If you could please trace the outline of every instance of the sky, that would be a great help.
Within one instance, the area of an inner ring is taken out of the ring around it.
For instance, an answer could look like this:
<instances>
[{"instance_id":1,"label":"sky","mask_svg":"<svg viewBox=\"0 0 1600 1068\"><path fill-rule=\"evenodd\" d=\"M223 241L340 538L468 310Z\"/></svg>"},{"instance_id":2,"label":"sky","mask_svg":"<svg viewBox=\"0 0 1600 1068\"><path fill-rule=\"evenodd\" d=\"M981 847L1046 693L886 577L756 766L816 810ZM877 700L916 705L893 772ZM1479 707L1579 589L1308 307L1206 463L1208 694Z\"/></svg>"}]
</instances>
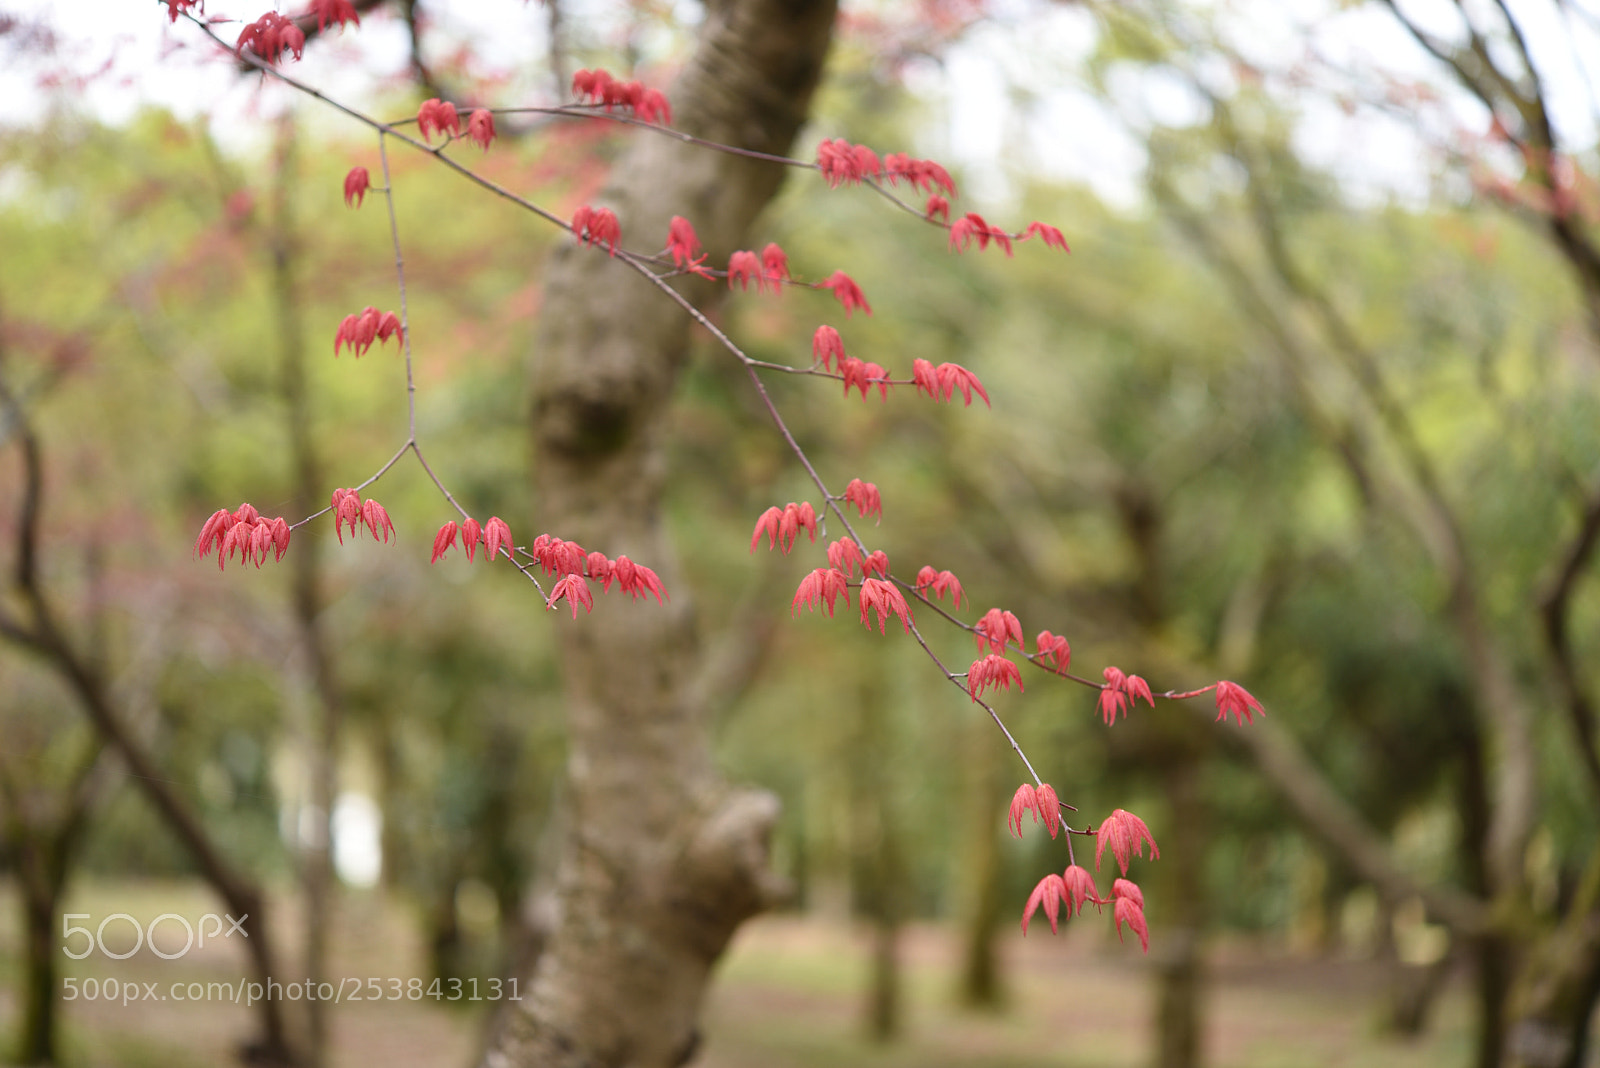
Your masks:
<instances>
[{"instance_id":1,"label":"sky","mask_svg":"<svg viewBox=\"0 0 1600 1068\"><path fill-rule=\"evenodd\" d=\"M910 88L933 102L934 125L908 147L961 167L978 202L1004 202L1019 166L1051 178L1086 182L1108 201L1135 204L1145 155L1136 131L1144 124L1203 119L1205 107L1174 79L1132 74L1116 85L1115 111L1087 91L1077 76L1096 39L1095 23L1081 7L1024 0L989 0L998 18L968 34L940 64L914 64L906 73ZM0 0L0 12L52 25L62 43L63 66L76 73L97 72L83 84L40 89L42 66L0 43L0 97L9 103L1 123L24 124L47 113L50 93L65 94L102 121L121 123L146 104L164 106L185 119L207 111L221 143L243 151L260 143L263 114L281 105L282 94L218 61L191 25L170 25L159 0ZM1309 46L1337 68L1433 81L1451 103L1442 121L1483 129L1488 116L1446 82L1414 43L1377 6L1340 4L1333 0L1192 0L1218 17L1236 47L1268 69ZM1331 98L1306 95L1298 140L1303 155L1333 171L1358 195L1426 198L1433 172L1414 126L1367 111L1349 115ZM550 86L529 73L527 58L546 51L546 8L524 0L428 0L434 52L469 43L481 65L505 74L507 99L549 99ZM1600 74L1600 0L1572 0L1591 17L1555 27L1550 0L1511 0L1512 9L1529 22L1556 105L1556 121L1571 143L1593 146ZM367 102L375 86L395 84L406 72L408 40L393 18L369 18L363 26L313 44L292 72L338 97ZM566 8L576 36L604 40L621 24L622 0L568 1ZM1447 35L1453 28L1445 0L1405 0L1403 7ZM210 0L206 14L255 16L264 1ZM691 0L674 0L680 20L693 20L697 10ZM855 0L883 11L907 0ZM237 29L229 24L218 31L229 39Z\"/></svg>"}]
</instances>

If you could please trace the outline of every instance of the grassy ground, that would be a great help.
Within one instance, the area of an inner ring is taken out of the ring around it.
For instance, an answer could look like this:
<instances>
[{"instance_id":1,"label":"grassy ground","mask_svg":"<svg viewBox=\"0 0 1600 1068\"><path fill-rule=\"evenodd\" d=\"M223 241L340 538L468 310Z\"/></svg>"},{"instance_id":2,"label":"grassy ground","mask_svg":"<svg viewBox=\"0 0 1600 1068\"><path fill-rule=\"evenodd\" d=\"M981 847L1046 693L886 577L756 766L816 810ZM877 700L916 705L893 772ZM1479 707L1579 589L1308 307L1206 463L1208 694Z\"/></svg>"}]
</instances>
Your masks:
<instances>
[{"instance_id":1,"label":"grassy ground","mask_svg":"<svg viewBox=\"0 0 1600 1068\"><path fill-rule=\"evenodd\" d=\"M1005 938L1009 1007L998 1015L958 1011L952 1002L954 942L942 928L913 926L903 936L906 1000L904 1036L894 1044L874 1045L862 1037L868 951L862 932L813 920L778 916L747 925L724 963L707 1007L700 1063L709 1068L970 1068L1120 1068L1148 1063L1151 978L1144 959L1091 922L1061 937ZM1308 1066L1402 1068L1469 1063L1468 1016L1460 992L1446 994L1429 1035L1412 1044L1385 1039L1374 1028L1382 976L1366 964L1283 960L1225 945L1214 950L1208 1006L1207 1064L1232 1068L1304 1068ZM133 1003L79 1000L65 1006L64 1037L70 1064L97 1068L212 1068L229 1063L231 1050L251 1031L252 1015L243 1005L174 1001L171 983L237 981L247 970L235 938L165 961L146 949L122 962L95 956L66 964L69 977L134 984L142 996L151 982L166 999ZM481 1015L473 1009L388 997L336 1007L333 1068L465 1067L472 1061ZM404 907L370 897L347 898L337 927L336 972L342 976L388 980L426 977L421 945ZM214 907L202 890L192 885L121 884L86 887L75 894L68 911L89 913L91 927L113 912L127 913L146 923L165 912L197 921ZM14 897L0 889L0 1035L11 1035L16 1015L17 944ZM105 932L115 951L132 943L129 925L117 920ZM183 942L180 926L166 923L162 950L171 953ZM294 930L294 916L282 915L279 932Z\"/></svg>"}]
</instances>

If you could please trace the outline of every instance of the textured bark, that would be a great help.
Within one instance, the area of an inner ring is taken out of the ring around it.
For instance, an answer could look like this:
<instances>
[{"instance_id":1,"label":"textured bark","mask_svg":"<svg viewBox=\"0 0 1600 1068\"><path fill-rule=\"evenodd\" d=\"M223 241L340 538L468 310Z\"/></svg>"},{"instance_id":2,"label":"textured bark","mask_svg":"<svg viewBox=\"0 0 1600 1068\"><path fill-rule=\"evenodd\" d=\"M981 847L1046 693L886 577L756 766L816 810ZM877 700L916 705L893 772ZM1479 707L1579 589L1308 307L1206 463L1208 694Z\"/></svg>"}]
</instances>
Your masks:
<instances>
[{"instance_id":1,"label":"textured bark","mask_svg":"<svg viewBox=\"0 0 1600 1068\"><path fill-rule=\"evenodd\" d=\"M685 1063L699 1043L696 1022L709 972L738 924L770 902L778 888L767 868L767 838L778 807L770 795L731 788L718 778L711 759L705 706L690 696L698 648L689 591L677 583L661 513L665 412L689 342L686 315L625 268L595 251L568 247L551 265L533 370L540 529L646 563L660 571L674 598L662 607L600 598L592 615L558 628L567 688L569 828L558 873L560 914L525 999L482 1062L488 1068L518 1065L667 1066ZM724 0L708 4L696 52L670 94L679 130L715 141L766 152L786 152L803 122L825 58L834 14L833 0ZM601 201L615 209L633 247L662 244L672 214L692 221L714 261L726 258L783 180L781 167L653 136L639 136L619 163ZM700 283L683 291L699 303L712 299L713 288Z\"/></svg>"}]
</instances>

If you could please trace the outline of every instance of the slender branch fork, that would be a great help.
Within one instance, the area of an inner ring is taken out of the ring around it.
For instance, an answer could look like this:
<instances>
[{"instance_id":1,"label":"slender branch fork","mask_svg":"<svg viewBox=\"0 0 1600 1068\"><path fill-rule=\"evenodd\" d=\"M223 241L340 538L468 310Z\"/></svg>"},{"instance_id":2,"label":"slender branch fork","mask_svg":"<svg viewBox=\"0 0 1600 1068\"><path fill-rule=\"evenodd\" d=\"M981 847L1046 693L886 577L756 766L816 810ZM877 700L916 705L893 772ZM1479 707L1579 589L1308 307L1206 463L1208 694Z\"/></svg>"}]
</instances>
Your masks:
<instances>
[{"instance_id":1,"label":"slender branch fork","mask_svg":"<svg viewBox=\"0 0 1600 1068\"><path fill-rule=\"evenodd\" d=\"M401 342L404 358L407 410L407 439L381 467L353 489L359 492L381 479L409 450L445 500L465 519L469 515L425 459L417 434L414 379L405 272L387 146L390 138L434 159L466 180L580 238L570 222L472 170L443 152L458 138L449 136L437 147L401 131L416 121L415 117L388 124L331 97L247 51L236 51L219 37L209 23L185 12L185 16L221 48L265 74L376 131L384 184L380 191L386 199L400 303ZM692 272L671 265L664 254L644 255L618 247L609 253L659 290L743 366L771 421L824 500L823 525L829 510L865 555L867 541L858 535L843 506L844 497L831 492L780 413L758 372L762 370L843 379L817 366L799 367L751 358L732 338L669 282ZM721 144L594 105L485 109L498 114L535 114L560 118L601 119L642 128L654 134L716 151L802 169L821 170L818 164ZM904 625L944 678L987 712L1023 764L1036 787L1044 782L992 704L979 696L965 674L951 671L934 651L915 623L907 619ZM987 633L953 616L916 586L892 575L884 576L949 623L991 642ZM998 643L1048 673L1100 692L1109 685L1054 669L1016 642ZM876 180L863 181L891 203L931 225L950 230L951 224L930 218ZM524 547L514 547L528 562L511 557L513 565L549 600L531 564L536 560ZM1196 697L1215 689L1215 684L1185 693L1171 690L1152 695L1174 700ZM1071 861L1071 835L1093 835L1092 825L1078 830L1062 822ZM915 380L870 379L868 385L913 385ZM333 510L329 506L291 525L297 528ZM730 272L698 268L693 273L725 278ZM817 289L815 284L786 280L791 285ZM1063 809L1076 813L1074 806L1061 803Z\"/></svg>"}]
</instances>

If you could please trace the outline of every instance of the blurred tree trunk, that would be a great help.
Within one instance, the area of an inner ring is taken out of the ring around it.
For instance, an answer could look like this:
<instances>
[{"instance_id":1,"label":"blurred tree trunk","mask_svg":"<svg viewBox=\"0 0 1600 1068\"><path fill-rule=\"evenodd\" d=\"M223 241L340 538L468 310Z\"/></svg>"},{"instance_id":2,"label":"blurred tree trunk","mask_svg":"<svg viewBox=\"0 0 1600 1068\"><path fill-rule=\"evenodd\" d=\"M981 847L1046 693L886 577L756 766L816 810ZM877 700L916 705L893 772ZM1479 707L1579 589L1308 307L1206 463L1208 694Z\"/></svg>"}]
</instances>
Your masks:
<instances>
[{"instance_id":1,"label":"blurred tree trunk","mask_svg":"<svg viewBox=\"0 0 1600 1068\"><path fill-rule=\"evenodd\" d=\"M1162 766L1161 775L1172 818L1165 839L1169 844L1162 854L1164 901L1172 910L1154 958L1158 979L1156 1018L1157 1048L1154 1062L1157 1068L1197 1068L1203 1053L1202 998L1204 987L1202 937L1207 907L1204 883L1204 853L1209 837L1208 811L1200 786L1201 750L1197 747L1183 750L1178 758Z\"/></svg>"},{"instance_id":2,"label":"blurred tree trunk","mask_svg":"<svg viewBox=\"0 0 1600 1068\"><path fill-rule=\"evenodd\" d=\"M57 1024L59 1000L57 919L76 850L82 839L89 811L97 799L102 776L104 743L97 738L59 798L54 818L39 813L28 785L16 781L10 769L0 765L0 800L4 800L4 836L15 868L24 943L19 1036L14 1052L18 1063L32 1065L57 1064Z\"/></svg>"},{"instance_id":3,"label":"blurred tree trunk","mask_svg":"<svg viewBox=\"0 0 1600 1068\"><path fill-rule=\"evenodd\" d=\"M560 914L527 994L482 1062L488 1066L675 1066L692 1058L699 1040L696 1022L710 971L738 924L773 900L779 889L767 866L767 840L777 809L771 795L732 788L718 777L710 755L707 709L686 698L699 649L690 591L679 584L661 508L667 409L689 343L689 319L650 285L604 254L567 244L551 264L536 342L533 413L540 529L654 566L676 596L664 606L601 598L583 619L557 621L567 693L569 831L559 865ZM806 116L827 50L834 14L833 0L715 0L707 4L696 50L670 94L679 130L759 152L787 152ZM620 160L600 200L615 209L632 246L658 248L675 213L692 221L714 262L725 261L784 178L781 166L640 134ZM713 285L682 281L683 291L699 304L713 299Z\"/></svg>"},{"instance_id":4,"label":"blurred tree trunk","mask_svg":"<svg viewBox=\"0 0 1600 1068\"><path fill-rule=\"evenodd\" d=\"M880 679L870 673L860 684L858 705L845 758L850 765L851 839L858 908L870 919L872 942L864 1018L868 1039L881 1043L897 1039L902 1027L902 979L900 934L906 911L906 864L895 800L894 749L885 692Z\"/></svg>"},{"instance_id":5,"label":"blurred tree trunk","mask_svg":"<svg viewBox=\"0 0 1600 1068\"><path fill-rule=\"evenodd\" d=\"M966 841L959 855L964 907L961 920L963 944L958 1000L969 1008L998 1009L1005 1001L996 942L1002 914L1004 869L998 833L1005 817L1000 805L1007 796L1007 775L1010 770L1006 752L996 744L991 723L974 717L965 728L968 740L963 752L969 757L962 762L966 781Z\"/></svg>"},{"instance_id":6,"label":"blurred tree trunk","mask_svg":"<svg viewBox=\"0 0 1600 1068\"><path fill-rule=\"evenodd\" d=\"M328 943L333 890L331 818L337 787L337 758L343 702L321 620L324 602L318 540L303 537L292 554L291 587L294 620L304 668L309 674L315 694L308 750L308 800L317 820L313 841L299 841L302 886L305 906L304 975L310 983L320 984L328 979ZM306 345L296 268L299 246L293 213L298 133L291 113L278 121L271 219L266 240L272 264L274 311L280 348L280 377L287 418L292 477L289 512L303 517L318 512L323 491L321 469L311 432L310 397L306 381ZM307 998L305 1060L313 1068L324 1063L329 1031L328 1003L319 998Z\"/></svg>"},{"instance_id":7,"label":"blurred tree trunk","mask_svg":"<svg viewBox=\"0 0 1600 1068\"><path fill-rule=\"evenodd\" d=\"M1159 1068L1194 1068L1201 1063L1203 1036L1203 965L1202 936L1207 910L1203 861L1209 840L1208 808L1201 787L1200 772L1212 753L1211 733L1191 719L1177 716L1136 719L1124 739L1137 754L1137 767L1157 777L1167 798L1169 818L1161 864L1150 869L1149 884L1156 907L1164 910L1163 935L1153 958L1157 980L1154 1064ZM1126 598L1141 634L1141 662L1158 664L1170 613L1164 533L1166 521L1156 494L1136 477L1128 477L1114 493L1123 532L1139 565Z\"/></svg>"},{"instance_id":8,"label":"blurred tree trunk","mask_svg":"<svg viewBox=\"0 0 1600 1068\"><path fill-rule=\"evenodd\" d=\"M1590 1024L1600 997L1600 848L1592 852L1573 902L1560 928L1529 951L1530 959L1512 987L1507 1042L1510 1068L1582 1068L1589 1063L1588 1051L1592 1040Z\"/></svg>"}]
</instances>

